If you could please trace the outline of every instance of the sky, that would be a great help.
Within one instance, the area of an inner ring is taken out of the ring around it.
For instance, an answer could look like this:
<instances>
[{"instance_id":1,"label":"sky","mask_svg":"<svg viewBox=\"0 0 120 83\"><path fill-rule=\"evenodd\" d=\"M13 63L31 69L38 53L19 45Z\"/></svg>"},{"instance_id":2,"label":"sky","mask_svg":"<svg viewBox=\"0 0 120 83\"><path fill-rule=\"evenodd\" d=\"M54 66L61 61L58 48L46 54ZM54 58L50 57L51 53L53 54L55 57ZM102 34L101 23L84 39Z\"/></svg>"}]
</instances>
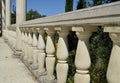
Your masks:
<instances>
[{"instance_id":1,"label":"sky","mask_svg":"<svg viewBox=\"0 0 120 83\"><path fill-rule=\"evenodd\" d=\"M65 11L65 0L27 0L27 11L29 11L31 9L36 10L42 15L50 16L62 13L66 12ZM73 3L74 8L73 8L75 11L77 4L78 0L74 0L74 5ZM15 6L15 0L11 0L11 6L12 8L14 4Z\"/></svg>"}]
</instances>

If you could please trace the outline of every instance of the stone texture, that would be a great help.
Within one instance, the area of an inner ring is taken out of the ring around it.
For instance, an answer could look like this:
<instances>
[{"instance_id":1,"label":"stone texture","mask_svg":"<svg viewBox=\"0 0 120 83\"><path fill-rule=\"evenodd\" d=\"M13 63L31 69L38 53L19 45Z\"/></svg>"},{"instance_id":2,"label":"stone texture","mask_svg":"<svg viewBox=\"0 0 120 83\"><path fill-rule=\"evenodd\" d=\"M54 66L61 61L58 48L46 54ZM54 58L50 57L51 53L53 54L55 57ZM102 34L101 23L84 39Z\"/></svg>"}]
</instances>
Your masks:
<instances>
[{"instance_id":1,"label":"stone texture","mask_svg":"<svg viewBox=\"0 0 120 83\"><path fill-rule=\"evenodd\" d=\"M38 82L32 75L22 62L19 60L21 59L15 58L12 57L13 53L11 49L4 43L3 39L0 38L0 83L38 83Z\"/></svg>"},{"instance_id":2,"label":"stone texture","mask_svg":"<svg viewBox=\"0 0 120 83\"><path fill-rule=\"evenodd\" d=\"M119 70L120 66L120 58L119 60L120 56L120 47L116 45L114 46L113 47L110 59L107 73L107 77L108 83L119 83L120 81L120 68Z\"/></svg>"}]
</instances>

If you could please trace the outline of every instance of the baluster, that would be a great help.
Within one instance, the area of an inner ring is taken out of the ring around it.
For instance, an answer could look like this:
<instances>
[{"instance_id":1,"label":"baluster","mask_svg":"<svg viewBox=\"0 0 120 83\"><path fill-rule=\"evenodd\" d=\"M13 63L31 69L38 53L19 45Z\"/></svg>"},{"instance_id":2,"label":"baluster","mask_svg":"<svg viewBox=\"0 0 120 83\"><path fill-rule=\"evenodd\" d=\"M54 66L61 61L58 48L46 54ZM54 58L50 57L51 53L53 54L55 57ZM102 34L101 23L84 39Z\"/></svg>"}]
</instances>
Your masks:
<instances>
[{"instance_id":1,"label":"baluster","mask_svg":"<svg viewBox=\"0 0 120 83\"><path fill-rule=\"evenodd\" d=\"M120 76L120 69L119 71L120 65L120 59L119 61L120 55L120 35L118 30L117 28L117 33L109 33L110 37L111 38L113 42L113 46L112 51L111 53L109 62L107 72L107 76L106 74L108 83L118 83L120 81L119 77L120 78L119 74ZM115 31L117 27L114 27L114 29Z\"/></svg>"},{"instance_id":2,"label":"baluster","mask_svg":"<svg viewBox=\"0 0 120 83\"><path fill-rule=\"evenodd\" d=\"M109 35L110 37L113 42L112 52L111 53L109 62L107 72L107 76L106 74L107 78L108 83L118 83L120 81L119 77L120 79L120 68L119 70L120 66L120 59L119 61L120 55L120 29L119 31L120 26L105 26L104 28L104 32L109 32Z\"/></svg>"},{"instance_id":3,"label":"baluster","mask_svg":"<svg viewBox=\"0 0 120 83\"><path fill-rule=\"evenodd\" d=\"M24 33L24 29L21 29L22 33L21 32L22 36L22 41L21 39L22 43L22 53L20 58L23 59L24 55L24 38L25 40L24 36L25 37Z\"/></svg>"},{"instance_id":4,"label":"baluster","mask_svg":"<svg viewBox=\"0 0 120 83\"><path fill-rule=\"evenodd\" d=\"M46 75L44 64L45 64L45 43L43 39L42 34L44 34L44 31L43 30L38 28L39 38L38 37L37 49L39 50L38 55L38 68L37 72L38 76L41 76Z\"/></svg>"},{"instance_id":5,"label":"baluster","mask_svg":"<svg viewBox=\"0 0 120 83\"><path fill-rule=\"evenodd\" d=\"M72 27L72 30L77 32L76 33L76 34L79 39L77 48L76 52L75 63L76 69L76 73L74 77L74 83L90 83L90 77L88 68L90 67L91 63L89 52L87 47L88 45L89 37L90 37L92 33L91 32L97 29L95 28L97 27L92 27L92 29L90 30L86 30L90 28L91 27Z\"/></svg>"},{"instance_id":6,"label":"baluster","mask_svg":"<svg viewBox=\"0 0 120 83\"><path fill-rule=\"evenodd\" d=\"M29 40L28 45L29 43L28 48L28 52L29 50L28 54L29 58L28 56L28 60L27 63L28 61L27 65L30 66L33 62L33 48L34 48L32 44L33 44L33 31L32 33L33 29L30 28L29 31Z\"/></svg>"},{"instance_id":7,"label":"baluster","mask_svg":"<svg viewBox=\"0 0 120 83\"><path fill-rule=\"evenodd\" d=\"M32 60L33 62L32 57L32 47L33 49L32 44L32 40L33 42L31 31L29 28L29 33L28 37L29 35L28 42L28 48L27 48L29 52L28 53L28 61L27 59L28 65L27 63L28 67L31 63L32 65Z\"/></svg>"},{"instance_id":8,"label":"baluster","mask_svg":"<svg viewBox=\"0 0 120 83\"><path fill-rule=\"evenodd\" d=\"M52 40L54 33L54 29L48 28L43 29L47 32L48 36L47 35L46 49L47 56L46 59L46 69L47 75L45 81L45 83L53 83L55 80L55 76L53 75L54 73L55 61L55 57L54 52L55 54L55 48Z\"/></svg>"},{"instance_id":9,"label":"baluster","mask_svg":"<svg viewBox=\"0 0 120 83\"><path fill-rule=\"evenodd\" d=\"M26 62L28 56L27 55L27 46L28 38L27 31L26 33L25 31L25 35L24 46L24 53L25 51L24 59L22 59ZM24 30L26 31L26 29Z\"/></svg>"},{"instance_id":10,"label":"baluster","mask_svg":"<svg viewBox=\"0 0 120 83\"><path fill-rule=\"evenodd\" d=\"M33 47L32 54L33 58L33 62L30 68L33 69L33 70L38 68L38 57L37 53L38 51L36 47L37 47L37 43L38 41L36 35L36 29L32 30L34 31L33 36L33 42L32 43Z\"/></svg>"},{"instance_id":11,"label":"baluster","mask_svg":"<svg viewBox=\"0 0 120 83\"><path fill-rule=\"evenodd\" d=\"M56 67L57 73L57 83L66 83L68 71L68 62L67 64L68 53L67 44L68 46L67 41L67 36L69 32L70 31L66 28L64 27L60 28L58 27L54 29L57 30L59 33L59 37L57 49L57 54L58 62Z\"/></svg>"}]
</instances>

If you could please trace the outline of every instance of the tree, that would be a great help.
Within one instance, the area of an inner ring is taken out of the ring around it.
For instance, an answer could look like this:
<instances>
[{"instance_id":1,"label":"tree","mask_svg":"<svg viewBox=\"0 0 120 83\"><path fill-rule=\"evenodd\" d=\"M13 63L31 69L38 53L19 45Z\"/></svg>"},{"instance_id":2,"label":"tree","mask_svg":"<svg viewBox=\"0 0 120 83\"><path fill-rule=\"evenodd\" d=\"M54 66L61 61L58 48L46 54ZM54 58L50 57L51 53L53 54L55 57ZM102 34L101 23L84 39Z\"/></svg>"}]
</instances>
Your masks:
<instances>
[{"instance_id":1,"label":"tree","mask_svg":"<svg viewBox=\"0 0 120 83\"><path fill-rule=\"evenodd\" d=\"M98 31L95 33L93 33L89 41L90 45L89 43L90 47L89 46L90 50L89 48L90 52L91 60L92 64L90 70L91 79L91 83L107 83L106 76L107 69L108 63L110 57L110 53L112 48L112 42L110 38L108 33L104 33L103 30L104 29L100 26L98 26Z\"/></svg>"},{"instance_id":2,"label":"tree","mask_svg":"<svg viewBox=\"0 0 120 83\"><path fill-rule=\"evenodd\" d=\"M77 5L77 9L87 8L86 7L86 1L84 0L79 0Z\"/></svg>"},{"instance_id":3,"label":"tree","mask_svg":"<svg viewBox=\"0 0 120 83\"><path fill-rule=\"evenodd\" d=\"M73 0L66 0L65 11L66 12L72 11L73 9Z\"/></svg>"},{"instance_id":4,"label":"tree","mask_svg":"<svg viewBox=\"0 0 120 83\"><path fill-rule=\"evenodd\" d=\"M93 6L101 5L103 0L93 0Z\"/></svg>"},{"instance_id":5,"label":"tree","mask_svg":"<svg viewBox=\"0 0 120 83\"><path fill-rule=\"evenodd\" d=\"M11 24L15 24L16 22L16 8L13 4L13 7L11 15Z\"/></svg>"},{"instance_id":6,"label":"tree","mask_svg":"<svg viewBox=\"0 0 120 83\"><path fill-rule=\"evenodd\" d=\"M45 17L45 15L43 15L39 14L36 10L31 9L27 12L26 16L26 20L37 19L35 18Z\"/></svg>"}]
</instances>

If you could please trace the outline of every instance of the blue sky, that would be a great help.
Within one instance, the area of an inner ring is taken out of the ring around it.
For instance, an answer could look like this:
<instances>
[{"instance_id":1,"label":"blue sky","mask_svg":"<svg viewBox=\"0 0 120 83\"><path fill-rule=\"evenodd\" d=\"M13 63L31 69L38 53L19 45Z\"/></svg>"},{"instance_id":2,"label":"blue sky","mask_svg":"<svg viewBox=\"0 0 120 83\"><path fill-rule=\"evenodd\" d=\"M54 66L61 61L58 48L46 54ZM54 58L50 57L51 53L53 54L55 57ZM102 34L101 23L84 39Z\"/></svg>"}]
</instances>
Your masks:
<instances>
[{"instance_id":1,"label":"blue sky","mask_svg":"<svg viewBox=\"0 0 120 83\"><path fill-rule=\"evenodd\" d=\"M31 9L32 7L33 10L37 10L40 14L50 16L57 14L64 13L65 1L66 0L27 0L27 11ZM78 0L74 0L74 9L75 11L76 7ZM12 8L15 3L15 0L12 0L11 3Z\"/></svg>"}]
</instances>

